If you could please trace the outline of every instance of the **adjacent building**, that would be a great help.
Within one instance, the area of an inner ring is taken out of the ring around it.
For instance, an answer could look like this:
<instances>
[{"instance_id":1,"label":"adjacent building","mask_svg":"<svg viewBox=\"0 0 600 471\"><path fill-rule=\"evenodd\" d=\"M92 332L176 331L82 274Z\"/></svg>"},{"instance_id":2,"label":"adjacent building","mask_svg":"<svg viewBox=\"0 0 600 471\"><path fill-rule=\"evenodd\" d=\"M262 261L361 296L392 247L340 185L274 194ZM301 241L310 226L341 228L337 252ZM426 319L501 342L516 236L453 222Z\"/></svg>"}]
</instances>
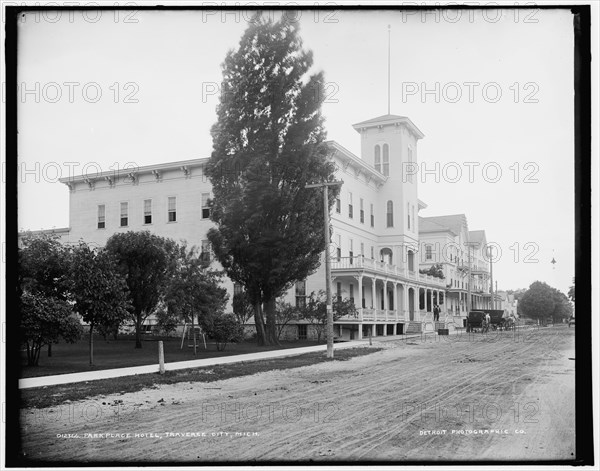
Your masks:
<instances>
[{"instance_id":1,"label":"adjacent building","mask_svg":"<svg viewBox=\"0 0 600 471\"><path fill-rule=\"evenodd\" d=\"M492 309L492 287L490 257L487 252L488 248L485 231L481 230L469 231L466 215L462 214L420 218L420 239L421 267L426 270L433 266L439 266L446 282L446 298L447 319L451 318L454 325L465 326L468 309Z\"/></svg>"}]
</instances>

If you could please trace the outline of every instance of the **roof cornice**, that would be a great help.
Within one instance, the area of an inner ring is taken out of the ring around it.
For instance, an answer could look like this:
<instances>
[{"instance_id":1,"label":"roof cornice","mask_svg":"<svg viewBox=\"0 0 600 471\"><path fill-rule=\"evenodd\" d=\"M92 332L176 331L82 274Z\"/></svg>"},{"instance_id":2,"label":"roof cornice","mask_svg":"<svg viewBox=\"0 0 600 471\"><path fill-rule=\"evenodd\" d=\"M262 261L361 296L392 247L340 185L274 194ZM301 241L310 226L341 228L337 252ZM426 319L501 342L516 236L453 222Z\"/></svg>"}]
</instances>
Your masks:
<instances>
[{"instance_id":1,"label":"roof cornice","mask_svg":"<svg viewBox=\"0 0 600 471\"><path fill-rule=\"evenodd\" d=\"M396 125L394 126L404 125L419 139L426 137L411 120L407 117L391 115L386 115L381 117L369 120L354 124L353 127L357 132L361 133L365 129L376 127L382 127Z\"/></svg>"},{"instance_id":2,"label":"roof cornice","mask_svg":"<svg viewBox=\"0 0 600 471\"><path fill-rule=\"evenodd\" d=\"M113 177L117 174L126 175L132 173L137 175L142 174L161 172L167 170L175 170L196 167L200 167L204 165L208 162L209 158L201 158L199 159L194 159L172 162L151 165L139 167L124 168L119 170L107 171L94 174L93 177L86 175L80 175L64 177L59 179L60 182L68 185L72 183L80 183L85 182L88 180L100 180Z\"/></svg>"},{"instance_id":3,"label":"roof cornice","mask_svg":"<svg viewBox=\"0 0 600 471\"><path fill-rule=\"evenodd\" d=\"M334 151L334 155L347 163L357 169L367 177L374 181L378 185L384 184L388 178L376 170L362 159L357 156L336 142L331 140L326 142L327 146Z\"/></svg>"}]
</instances>

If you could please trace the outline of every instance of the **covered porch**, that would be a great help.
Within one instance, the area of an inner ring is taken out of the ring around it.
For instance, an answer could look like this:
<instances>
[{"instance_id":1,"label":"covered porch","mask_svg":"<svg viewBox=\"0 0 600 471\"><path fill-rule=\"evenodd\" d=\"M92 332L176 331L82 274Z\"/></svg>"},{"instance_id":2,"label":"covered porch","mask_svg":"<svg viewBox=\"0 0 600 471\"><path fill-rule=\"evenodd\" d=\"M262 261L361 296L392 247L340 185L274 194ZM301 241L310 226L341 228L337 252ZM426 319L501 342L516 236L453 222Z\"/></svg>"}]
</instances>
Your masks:
<instances>
[{"instance_id":1,"label":"covered porch","mask_svg":"<svg viewBox=\"0 0 600 471\"><path fill-rule=\"evenodd\" d=\"M446 314L444 290L430 287L423 287L407 281L365 273L346 274L342 273L335 273L332 277L332 294L334 298L342 299L349 298L354 302L357 312L356 317L346 316L336 321L334 331L336 336L348 340L357 340L370 336L380 336L397 335L425 330L435 331L436 327L433 316L433 307L436 302L440 307L440 321L444 323Z\"/></svg>"}]
</instances>

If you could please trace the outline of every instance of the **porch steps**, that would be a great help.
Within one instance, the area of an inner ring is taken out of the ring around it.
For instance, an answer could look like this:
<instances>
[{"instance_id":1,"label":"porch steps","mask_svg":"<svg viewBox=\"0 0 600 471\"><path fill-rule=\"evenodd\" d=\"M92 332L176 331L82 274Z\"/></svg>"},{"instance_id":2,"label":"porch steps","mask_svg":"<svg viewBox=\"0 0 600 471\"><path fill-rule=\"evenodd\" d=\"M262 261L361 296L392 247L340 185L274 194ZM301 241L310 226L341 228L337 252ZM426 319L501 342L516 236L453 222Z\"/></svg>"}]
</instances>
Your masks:
<instances>
[{"instance_id":1,"label":"porch steps","mask_svg":"<svg viewBox=\"0 0 600 471\"><path fill-rule=\"evenodd\" d=\"M406 324L406 328L405 332L406 334L417 333L421 333L422 331L422 323L418 321L410 321Z\"/></svg>"},{"instance_id":2,"label":"porch steps","mask_svg":"<svg viewBox=\"0 0 600 471\"><path fill-rule=\"evenodd\" d=\"M438 321L434 323L435 325L435 329L436 333L439 329L447 329L449 328L447 323L442 321Z\"/></svg>"}]
</instances>

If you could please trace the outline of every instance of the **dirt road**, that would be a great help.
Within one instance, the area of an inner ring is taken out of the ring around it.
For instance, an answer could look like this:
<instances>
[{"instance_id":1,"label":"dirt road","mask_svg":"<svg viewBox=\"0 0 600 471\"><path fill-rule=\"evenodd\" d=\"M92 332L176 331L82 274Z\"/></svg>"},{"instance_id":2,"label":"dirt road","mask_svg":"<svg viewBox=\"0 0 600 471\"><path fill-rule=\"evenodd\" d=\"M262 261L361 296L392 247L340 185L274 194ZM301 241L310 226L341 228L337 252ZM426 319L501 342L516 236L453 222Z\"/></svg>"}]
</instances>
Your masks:
<instances>
[{"instance_id":1,"label":"dirt road","mask_svg":"<svg viewBox=\"0 0 600 471\"><path fill-rule=\"evenodd\" d=\"M441 337L428 343L419 340L382 342L386 350L349 360L207 383L183 383L127 394L65 404L51 410L22 410L24 451L31 460L147 462L279 461L296 460L332 461L479 460L507 460L573 459L575 451L574 330L559 325L538 330Z\"/></svg>"}]
</instances>

